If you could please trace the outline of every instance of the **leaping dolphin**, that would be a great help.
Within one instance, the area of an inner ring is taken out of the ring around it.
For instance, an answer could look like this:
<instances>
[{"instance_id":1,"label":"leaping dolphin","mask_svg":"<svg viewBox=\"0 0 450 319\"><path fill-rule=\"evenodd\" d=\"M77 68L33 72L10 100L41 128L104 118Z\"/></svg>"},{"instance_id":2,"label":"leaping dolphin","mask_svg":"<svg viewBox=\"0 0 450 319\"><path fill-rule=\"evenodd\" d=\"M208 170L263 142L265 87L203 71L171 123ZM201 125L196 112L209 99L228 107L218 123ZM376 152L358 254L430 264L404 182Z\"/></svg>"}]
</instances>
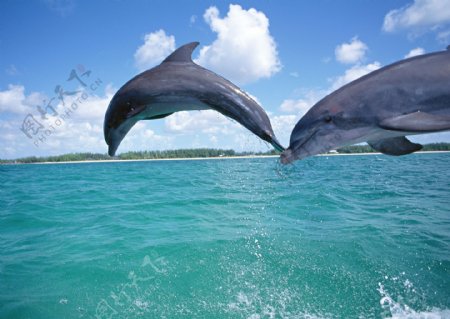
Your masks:
<instances>
[{"instance_id":1,"label":"leaping dolphin","mask_svg":"<svg viewBox=\"0 0 450 319\"><path fill-rule=\"evenodd\" d=\"M314 105L299 121L291 134L289 148L282 153L281 162L285 164L347 145L366 142L377 151L390 155L404 155L420 150L422 145L410 142L405 136L450 130L450 45L446 51L437 52L407 59L379 69L348 84L332 93Z\"/></svg>"},{"instance_id":2,"label":"leaping dolphin","mask_svg":"<svg viewBox=\"0 0 450 319\"><path fill-rule=\"evenodd\" d=\"M138 75L122 86L112 99L106 112L104 123L104 134L105 140L109 147L108 152L110 156L114 155L120 143L131 128L140 120L147 120L160 119L182 110L200 110L213 109L235 120L265 141L269 142L279 151L285 150L275 137L269 118L262 107L234 84L220 76L194 63L191 58L193 50L198 46L199 42L193 42L180 47L170 55L159 65Z\"/></svg>"}]
</instances>

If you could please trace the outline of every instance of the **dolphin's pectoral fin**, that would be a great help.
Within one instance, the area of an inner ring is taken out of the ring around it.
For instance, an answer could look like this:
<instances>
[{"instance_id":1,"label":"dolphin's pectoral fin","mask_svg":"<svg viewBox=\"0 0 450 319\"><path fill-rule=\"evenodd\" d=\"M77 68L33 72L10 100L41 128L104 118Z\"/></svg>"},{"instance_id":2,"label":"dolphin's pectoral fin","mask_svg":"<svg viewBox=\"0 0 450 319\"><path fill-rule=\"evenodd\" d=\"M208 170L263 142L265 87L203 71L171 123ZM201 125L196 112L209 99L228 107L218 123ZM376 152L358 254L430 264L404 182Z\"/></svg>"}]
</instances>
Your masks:
<instances>
[{"instance_id":1,"label":"dolphin's pectoral fin","mask_svg":"<svg viewBox=\"0 0 450 319\"><path fill-rule=\"evenodd\" d=\"M157 115L155 116L143 118L142 120L151 120L160 119L164 118L173 114L175 112L172 112L170 113Z\"/></svg>"},{"instance_id":2,"label":"dolphin's pectoral fin","mask_svg":"<svg viewBox=\"0 0 450 319\"><path fill-rule=\"evenodd\" d=\"M406 137L400 136L402 137L396 137L373 141L368 141L368 144L374 149L382 153L389 155L397 156L409 154L417 151L422 149L422 145L410 142Z\"/></svg>"},{"instance_id":3,"label":"dolphin's pectoral fin","mask_svg":"<svg viewBox=\"0 0 450 319\"><path fill-rule=\"evenodd\" d=\"M384 129L390 130L410 132L434 132L439 131L450 130L450 116L441 116L419 111L417 112L411 113L391 118L386 119L381 122L379 126Z\"/></svg>"}]
</instances>

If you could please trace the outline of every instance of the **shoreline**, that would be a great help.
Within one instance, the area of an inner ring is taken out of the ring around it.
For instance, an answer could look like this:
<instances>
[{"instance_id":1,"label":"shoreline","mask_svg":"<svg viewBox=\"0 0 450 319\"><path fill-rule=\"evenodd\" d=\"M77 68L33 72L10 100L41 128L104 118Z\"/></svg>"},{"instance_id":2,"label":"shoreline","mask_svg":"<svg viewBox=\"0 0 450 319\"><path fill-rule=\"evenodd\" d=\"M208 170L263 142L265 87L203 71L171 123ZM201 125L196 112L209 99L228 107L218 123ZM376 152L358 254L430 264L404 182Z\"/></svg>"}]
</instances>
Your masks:
<instances>
[{"instance_id":1,"label":"shoreline","mask_svg":"<svg viewBox=\"0 0 450 319\"><path fill-rule=\"evenodd\" d=\"M179 158L171 158L149 159L126 159L96 160L72 161L50 162L21 163L5 163L0 165L22 165L31 164L35 165L42 164L48 165L55 164L71 164L94 163L107 163L130 162L135 162L158 161L188 161L211 160L218 160L245 159L268 158L278 158L280 155L251 155L247 156L234 156L212 157ZM320 157L329 156L359 156L378 155L382 155L382 153L376 152L372 152L370 153L339 153L323 154L315 155ZM450 153L450 151L422 151L420 152L416 152L413 154L427 154L446 153Z\"/></svg>"}]
</instances>

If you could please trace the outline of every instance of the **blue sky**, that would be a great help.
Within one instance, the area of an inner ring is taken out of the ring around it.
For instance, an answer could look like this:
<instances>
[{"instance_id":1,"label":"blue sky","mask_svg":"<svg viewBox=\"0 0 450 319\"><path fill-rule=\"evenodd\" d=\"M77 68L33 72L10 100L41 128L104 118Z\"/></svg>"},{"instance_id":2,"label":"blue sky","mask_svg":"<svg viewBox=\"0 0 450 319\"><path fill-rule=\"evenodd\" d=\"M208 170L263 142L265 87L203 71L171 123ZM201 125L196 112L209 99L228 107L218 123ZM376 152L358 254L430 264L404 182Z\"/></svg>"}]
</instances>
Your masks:
<instances>
[{"instance_id":1,"label":"blue sky","mask_svg":"<svg viewBox=\"0 0 450 319\"><path fill-rule=\"evenodd\" d=\"M193 57L200 64L230 79L256 98L269 114L276 133L281 141L287 145L292 128L304 112L326 94L363 74L404 58L407 54L420 54L444 49L450 42L450 0L411 0L381 1L359 0L337 1L328 0L302 1L80 1L0 1L0 158L14 158L33 155L52 155L70 152L106 152L102 129L103 116L110 99L117 89L139 72L157 64L176 47L195 40L201 43ZM118 151L196 147L232 148L238 150L269 150L269 146L229 120L214 112L203 111L176 114L163 120L142 122L132 129ZM450 141L449 132L415 137L418 142ZM86 69L92 72L80 78L87 87L75 80L67 81L72 69L80 76ZM62 120L61 113L78 99L77 108ZM53 109L47 109L46 118L42 117L36 106L45 106L50 101ZM54 89L59 85L66 94L78 91L78 95L63 94L61 101ZM28 115L32 116L33 130L23 125ZM80 98L83 91L88 98Z\"/></svg>"}]
</instances>

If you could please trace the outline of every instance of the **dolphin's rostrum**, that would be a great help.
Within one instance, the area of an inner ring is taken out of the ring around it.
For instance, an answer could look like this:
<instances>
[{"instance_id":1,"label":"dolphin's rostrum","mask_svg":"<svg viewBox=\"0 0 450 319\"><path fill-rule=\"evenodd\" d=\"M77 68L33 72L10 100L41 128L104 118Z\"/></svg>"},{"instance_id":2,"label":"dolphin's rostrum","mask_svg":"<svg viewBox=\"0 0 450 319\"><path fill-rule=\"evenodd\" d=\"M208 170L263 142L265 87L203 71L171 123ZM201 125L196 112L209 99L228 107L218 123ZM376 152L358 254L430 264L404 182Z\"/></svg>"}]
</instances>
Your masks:
<instances>
[{"instance_id":1,"label":"dolphin's rostrum","mask_svg":"<svg viewBox=\"0 0 450 319\"><path fill-rule=\"evenodd\" d=\"M213 109L235 120L265 141L270 142L279 152L284 149L277 140L272 129L270 121L264 110L249 96L231 82L204 68L194 63L191 58L193 50L198 46L199 42L192 42L179 48L170 55L159 65L136 76L119 89L112 99L106 112L104 123L104 134L105 140L109 147L108 154L113 156L124 137L137 121L144 120L160 119L170 115L175 112L185 110L198 110Z\"/></svg>"},{"instance_id":2,"label":"dolphin's rostrum","mask_svg":"<svg viewBox=\"0 0 450 319\"><path fill-rule=\"evenodd\" d=\"M376 150L388 155L404 155L420 150L422 146L409 141L405 136L410 135L450 130L450 46L446 51L438 52L406 59L380 69L350 83L327 96L312 107L299 121L291 134L289 148L282 153L281 162L285 164L347 145L366 142Z\"/></svg>"}]
</instances>

